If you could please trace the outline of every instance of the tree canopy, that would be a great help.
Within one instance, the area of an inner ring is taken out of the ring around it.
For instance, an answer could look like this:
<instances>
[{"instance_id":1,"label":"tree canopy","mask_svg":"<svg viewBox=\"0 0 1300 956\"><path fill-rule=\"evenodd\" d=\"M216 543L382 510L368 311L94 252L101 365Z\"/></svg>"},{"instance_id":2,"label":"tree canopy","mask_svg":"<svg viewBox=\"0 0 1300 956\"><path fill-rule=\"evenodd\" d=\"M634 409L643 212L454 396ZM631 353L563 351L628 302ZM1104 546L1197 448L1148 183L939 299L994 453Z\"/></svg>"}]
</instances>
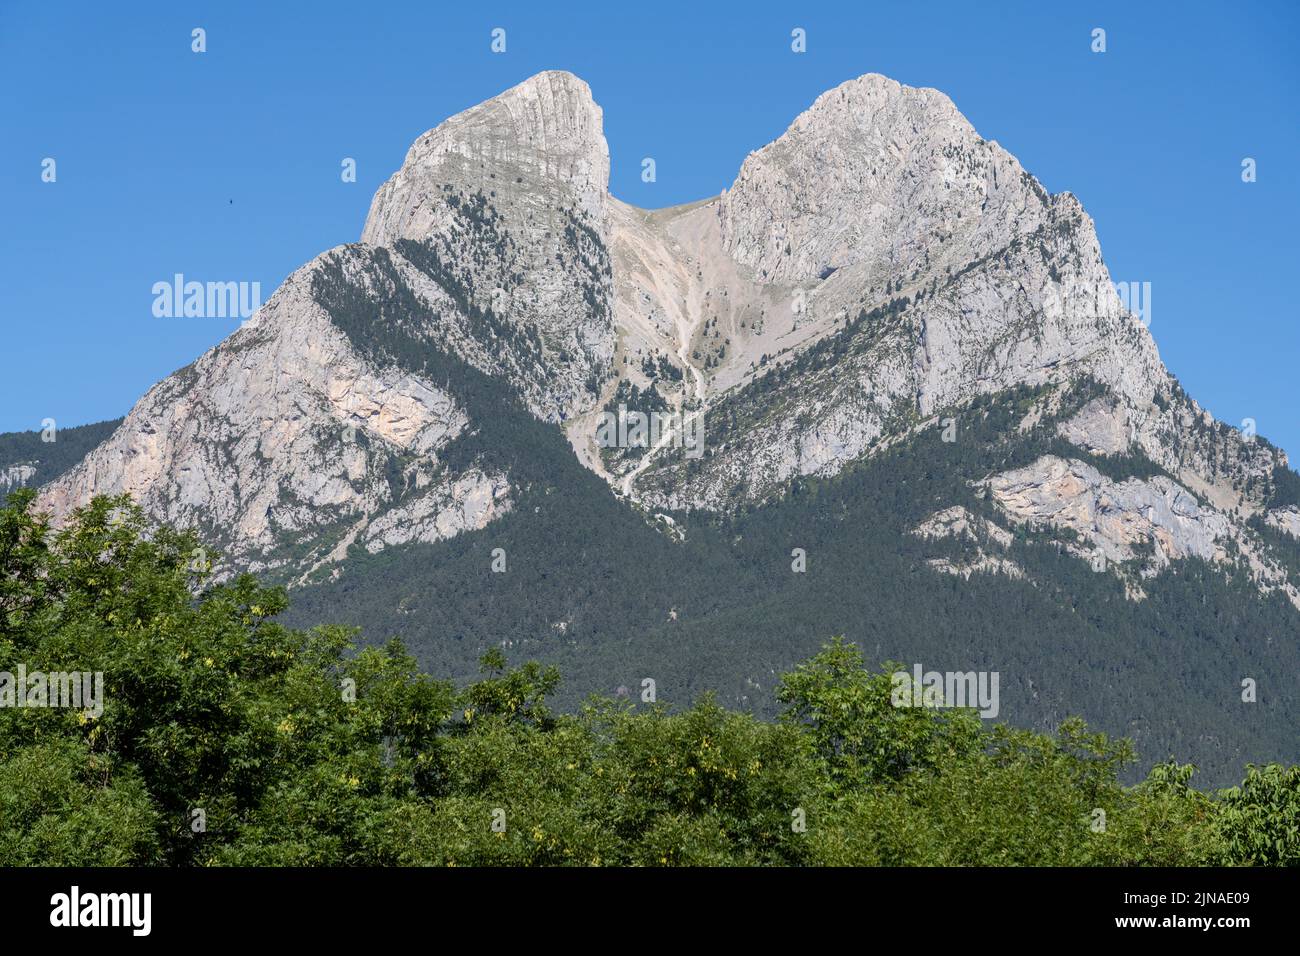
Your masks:
<instances>
[{"instance_id":1,"label":"tree canopy","mask_svg":"<svg viewBox=\"0 0 1300 956\"><path fill-rule=\"evenodd\" d=\"M326 625L302 631L278 623L287 595L247 575L216 583L195 534L151 526L129 498L98 498L57 531L32 508L33 493L23 490L0 509L0 673L103 673L103 712L39 706L0 706L0 865L1280 865L1300 861L1300 767L1248 767L1241 786L1210 795L1192 787L1193 768L1170 760L1134 787L1117 782L1133 748L1068 719L1051 735L982 722L972 710L893 707L889 662L872 671L855 645L836 639L780 681L781 718L771 722L722 708L707 694L682 711L625 699L592 698L575 713L557 713L547 703L562 678L556 669L529 662L512 669L500 650L484 655L481 677L462 686L424 674L398 642L357 650L349 629Z\"/></svg>"}]
</instances>

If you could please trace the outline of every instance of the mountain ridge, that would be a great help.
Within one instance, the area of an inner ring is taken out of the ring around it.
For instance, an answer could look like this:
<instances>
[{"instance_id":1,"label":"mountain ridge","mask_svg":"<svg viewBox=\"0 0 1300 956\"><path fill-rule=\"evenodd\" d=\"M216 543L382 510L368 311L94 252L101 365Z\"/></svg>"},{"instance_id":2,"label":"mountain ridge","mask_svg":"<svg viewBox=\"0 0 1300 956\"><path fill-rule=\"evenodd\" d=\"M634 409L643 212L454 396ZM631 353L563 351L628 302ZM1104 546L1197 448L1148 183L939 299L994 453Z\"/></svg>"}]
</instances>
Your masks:
<instances>
[{"instance_id":1,"label":"mountain ridge","mask_svg":"<svg viewBox=\"0 0 1300 956\"><path fill-rule=\"evenodd\" d=\"M152 495L165 474L173 487L152 510L171 521L234 524L228 543L266 550L278 527L293 534L314 523L309 510L330 507L356 517L348 542L393 501L378 488L357 492L345 488L413 453L428 452L469 423L417 375L388 380L341 348L336 328L304 291L327 257L357 257L352 272L382 283L401 282L433 317L416 334L462 355L483 372L506 376L535 415L563 425L578 459L627 498L653 507L722 509L776 492L792 478L830 474L944 407L1015 385L1097 378L1116 399L1083 425L1129 436L1109 450L1139 449L1200 499L1290 528L1291 521L1264 508L1273 473L1288 466L1284 453L1214 424L1164 367L1148 331L1114 292L1090 218L1069 192L1052 196L1000 146L979 136L946 95L867 73L825 92L777 138L746 156L731 187L719 196L657 212L637 209L611 197L603 115L586 83L564 71L546 71L452 117L415 140L398 171L376 191L358 244L331 250L293 274L251 321L197 362L150 391L111 441L45 490L40 502L58 517L97 489ZM596 424L621 397L638 396L650 411L674 412L691 424L748 421L743 434L726 427L701 461L681 458L670 431L656 448L599 448ZM310 405L310 447L281 456L285 427L241 414L234 393L259 396L291 423ZM359 427L380 441L387 454L330 468L324 459L339 451L320 445L331 428L350 435ZM214 368L215 422L191 421L183 399L192 370ZM242 435L237 502L223 499L222 454L212 435ZM199 434L203 453L156 448L156 424L175 418L182 443ZM508 501L508 477L446 484ZM486 504L473 518L433 520L448 531L478 526L494 509ZM386 250L391 275L367 273L378 249ZM406 481L429 482L429 471L404 465ZM288 458L287 473L256 465ZM286 482L294 500L275 512ZM248 350L258 361L221 361ZM773 374L794 361L801 375Z\"/></svg>"},{"instance_id":2,"label":"mountain ridge","mask_svg":"<svg viewBox=\"0 0 1300 956\"><path fill-rule=\"evenodd\" d=\"M725 537L751 534L781 551L741 554L787 569L799 539L786 523L814 493L857 521L878 521L890 480L931 488L888 523L899 553L874 540L872 558L903 582L960 580L971 594L1032 603L1036 620L1117 595L1156 632L1184 621L1166 599L1218 574L1216 607L1246 601L1264 621L1289 621L1300 605L1300 484L1280 448L1211 419L1164 366L1145 323L1110 281L1092 220L1072 193L1049 194L1004 148L979 136L947 96L868 73L825 92L778 137L747 156L722 194L659 210L642 210L612 197L602 112L584 81L548 70L418 136L397 172L377 190L358 241L329 249L298 269L232 336L148 391L111 435L43 486L36 505L60 519L95 494L130 493L156 521L198 527L222 557L218 576L252 569L295 587L314 612L365 604L375 621L416 643L427 665L465 667L458 640L481 649L488 633L466 618L429 609L418 592L431 586L504 629L527 602L504 575L455 569L468 555L484 569L495 536L511 569L537 564L553 541L567 542L548 578L533 566L536 606L519 619L553 639L530 647L542 655L590 652L615 667L614 648L679 625L696 643L676 649L691 660L713 653L708 621L733 638L749 627L779 670L771 626L742 610L767 587L798 596L766 572L750 580ZM672 553L694 554L720 593L711 599L680 579L636 583L637 553L622 554L602 535L614 533L666 569ZM599 423L628 412L672 421L656 446L601 444ZM870 619L832 614L817 621L887 645ZM1022 666L1040 666L1028 634L1006 638ZM688 456L677 439L689 423L703 426L702 453ZM943 649L890 609L891 620L931 655ZM1236 623L1212 639L1220 650L1249 638ZM903 450L931 468L966 469L940 477L898 461ZM629 635L615 637L617 600L628 602ZM825 531L826 545L850 554L854 546ZM1109 586L1075 579L1098 569ZM969 656L978 645L949 636Z\"/></svg>"}]
</instances>

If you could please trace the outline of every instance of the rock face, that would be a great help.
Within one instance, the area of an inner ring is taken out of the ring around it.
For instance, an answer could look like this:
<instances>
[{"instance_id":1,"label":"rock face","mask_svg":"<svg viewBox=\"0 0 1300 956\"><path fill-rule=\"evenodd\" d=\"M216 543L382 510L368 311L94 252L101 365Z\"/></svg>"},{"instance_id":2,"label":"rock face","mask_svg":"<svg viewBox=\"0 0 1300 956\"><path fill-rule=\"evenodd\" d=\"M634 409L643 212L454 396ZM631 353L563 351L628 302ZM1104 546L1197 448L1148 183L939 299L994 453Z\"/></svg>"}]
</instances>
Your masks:
<instances>
[{"instance_id":1,"label":"rock face","mask_svg":"<svg viewBox=\"0 0 1300 956\"><path fill-rule=\"evenodd\" d=\"M1071 443L1091 453L1106 455L1116 455L1124 452L1130 447L1130 427L1122 408L1115 403L1102 399L1094 399L1069 420L1059 427L1059 433Z\"/></svg>"},{"instance_id":2,"label":"rock face","mask_svg":"<svg viewBox=\"0 0 1300 956\"><path fill-rule=\"evenodd\" d=\"M571 74L555 71L538 74L507 92L451 118L419 138L409 150L401 169L377 191L363 229L362 242L390 246L398 238L423 239L434 233L455 228L440 200L448 185L483 193L498 192L494 205L504 218L533 223L522 237L533 241L526 250L539 259L546 226L556 205L568 205L593 222L603 222L608 198L609 157L602 126L602 111L593 100L589 86Z\"/></svg>"},{"instance_id":3,"label":"rock face","mask_svg":"<svg viewBox=\"0 0 1300 956\"><path fill-rule=\"evenodd\" d=\"M963 538L977 542L988 540L1003 548L1009 547L1012 539L1012 535L992 522L970 513L967 508L959 505L947 508L933 514L912 531L918 536L925 538Z\"/></svg>"},{"instance_id":4,"label":"rock face","mask_svg":"<svg viewBox=\"0 0 1300 956\"><path fill-rule=\"evenodd\" d=\"M1295 538L1300 539L1300 509L1291 506L1291 508L1273 510L1267 515L1266 522L1272 526Z\"/></svg>"},{"instance_id":5,"label":"rock face","mask_svg":"<svg viewBox=\"0 0 1300 956\"><path fill-rule=\"evenodd\" d=\"M1005 149L979 136L945 95L869 74L824 93L779 139L746 157L733 186L718 197L662 211L639 210L611 198L602 114L585 83L567 73L547 71L423 134L373 200L359 243L331 250L297 271L243 328L194 363L150 389L110 439L42 492L39 504L60 516L99 493L130 492L159 520L201 527L242 565L301 574L344 559L352 546L375 550L479 528L513 507L511 474L447 450L477 433L483 415L453 395L446 370L463 367L503 385L536 419L561 424L578 458L623 496L650 509L732 509L780 494L791 479L828 476L927 427L962 430L963 416L979 397L1019 387L1100 390L1053 434L1081 456L1057 455L989 479L986 486L1010 521L1042 522L1080 536L1120 563L1149 553L1152 569L1188 556L1228 561L1230 542L1252 554L1244 519L1266 513L1284 454L1212 420L1164 368L1137 304L1132 311L1111 284L1092 222L1072 194L1050 195ZM602 412L619 407L677 415L654 447L602 448L595 439ZM950 514L922 534L980 534L989 548L1005 548L1004 530ZM1082 457L1148 461L1158 473L1111 481ZM681 439L691 424L703 431L703 456L684 455ZM1300 519L1274 507L1268 522L1294 535ZM953 571L1010 570L986 555ZM1276 566L1259 572L1280 587ZM1034 428L1040 407L1019 426Z\"/></svg>"},{"instance_id":6,"label":"rock face","mask_svg":"<svg viewBox=\"0 0 1300 956\"><path fill-rule=\"evenodd\" d=\"M405 240L428 244L439 259L437 280L465 298L465 305L490 311L517 329L535 331L546 349L542 360L511 371L530 393L530 403L540 417L558 422L591 403L587 383L608 373L615 335L609 305L611 276L607 259L609 154L602 127L602 114L585 83L568 73L548 71L454 117L420 137L410 148L401 169L377 191L362 233L362 243L392 248Z\"/></svg>"},{"instance_id":7,"label":"rock face","mask_svg":"<svg viewBox=\"0 0 1300 956\"><path fill-rule=\"evenodd\" d=\"M5 492L11 489L24 486L37 473L34 465L24 463L10 466L0 470L0 493Z\"/></svg>"},{"instance_id":8,"label":"rock face","mask_svg":"<svg viewBox=\"0 0 1300 956\"><path fill-rule=\"evenodd\" d=\"M705 430L712 438L704 467L692 466L670 453L641 466L632 491L654 503L725 509L746 498L764 497L793 477L831 475L917 421L1007 387L1096 380L1110 396L1074 423L1073 436L1110 455L1137 449L1221 507L1258 508L1273 469L1286 463L1281 454L1216 423L1185 395L1163 365L1144 322L1125 306L1105 266L1092 222L1071 194L1050 195L1001 147L978 136L945 96L869 74L825 94L776 141L749 156L731 190L702 206L640 222L676 239L677 259L668 269L703 276L704 291L674 302L653 277L620 293L615 312L671 315L684 310L707 328L702 340L689 321L679 341L662 344L672 354L684 342L704 375Z\"/></svg>"},{"instance_id":9,"label":"rock face","mask_svg":"<svg viewBox=\"0 0 1300 956\"><path fill-rule=\"evenodd\" d=\"M986 549L996 552L1006 550L1012 542L1011 533L988 520L973 514L963 506L957 505L937 512L915 527L911 533L923 539L956 539L969 543L970 549L963 560L955 561L949 558L928 558L925 563L936 571L968 579L975 573L997 573L1013 578L1024 578L1024 571L1014 562L996 553L990 554Z\"/></svg>"},{"instance_id":10,"label":"rock face","mask_svg":"<svg viewBox=\"0 0 1300 956\"><path fill-rule=\"evenodd\" d=\"M719 208L724 248L766 281L796 284L820 281L828 269L857 271L868 287L883 291L887 282L957 269L982 256L1002 250L1016 234L1031 233L1047 222L1053 206L1040 188L1035 189L1015 159L995 143L982 140L947 97L935 90L909 88L873 73L845 83L819 97L777 141L749 155Z\"/></svg>"},{"instance_id":11,"label":"rock face","mask_svg":"<svg viewBox=\"0 0 1300 956\"><path fill-rule=\"evenodd\" d=\"M437 468L439 450L467 426L466 414L437 386L391 367L379 367L360 356L311 295L311 279L319 260L297 271L241 329L198 361L155 386L140 400L119 429L76 468L44 489L38 504L60 516L95 494L131 494L157 519L180 526L197 526L254 568L276 567L287 561L276 552L294 546L307 558L333 534L352 531L392 503L394 495L386 476L391 463L416 459L411 481L421 486Z\"/></svg>"},{"instance_id":12,"label":"rock face","mask_svg":"<svg viewBox=\"0 0 1300 956\"><path fill-rule=\"evenodd\" d=\"M993 477L987 484L995 502L1014 520L1048 525L1070 530L1108 560L1122 562L1150 554L1151 569L1157 569L1172 561L1192 556L1208 560L1223 560L1230 533L1229 521L1223 514L1203 508L1192 494L1165 476L1116 482L1102 475L1096 468L1081 461L1045 456L1027 467Z\"/></svg>"}]
</instances>

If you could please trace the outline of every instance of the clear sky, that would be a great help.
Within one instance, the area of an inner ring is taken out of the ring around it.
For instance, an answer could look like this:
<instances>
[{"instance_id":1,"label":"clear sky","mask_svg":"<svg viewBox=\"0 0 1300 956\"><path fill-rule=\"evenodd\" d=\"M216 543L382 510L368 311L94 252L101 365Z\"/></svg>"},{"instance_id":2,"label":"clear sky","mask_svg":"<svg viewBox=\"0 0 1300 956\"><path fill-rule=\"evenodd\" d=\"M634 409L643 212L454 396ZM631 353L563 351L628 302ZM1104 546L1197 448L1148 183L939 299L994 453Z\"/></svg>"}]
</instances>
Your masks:
<instances>
[{"instance_id":1,"label":"clear sky","mask_svg":"<svg viewBox=\"0 0 1300 956\"><path fill-rule=\"evenodd\" d=\"M247 2L36 3L0 0L0 431L38 428L46 416L65 426L123 415L147 388L229 334L238 320L154 318L152 286L178 272L197 280L261 282L264 300L288 273L326 248L358 238L373 191L399 166L411 141L426 129L544 69L567 69L586 79L605 112L615 196L649 208L696 200L729 186L747 152L771 141L824 90L869 71L946 92L985 138L998 140L1052 191L1072 190L1093 217L1114 280L1152 283L1151 329L1166 363L1201 403L1232 425L1253 417L1260 432L1300 457L1298 274L1300 270L1300 2L1168 3L899 3L785 4L642 3ZM656 159L657 182L641 183L641 159ZM791 52L791 30L806 29L807 53ZM207 30L207 53L190 51L195 26ZM341 182L340 162L356 159L357 183ZM506 53L491 52L491 30L506 30ZM1256 160L1257 182L1242 183L1241 162ZM44 158L56 159L56 182L41 182ZM1097 27L1106 29L1106 53L1090 50Z\"/></svg>"}]
</instances>

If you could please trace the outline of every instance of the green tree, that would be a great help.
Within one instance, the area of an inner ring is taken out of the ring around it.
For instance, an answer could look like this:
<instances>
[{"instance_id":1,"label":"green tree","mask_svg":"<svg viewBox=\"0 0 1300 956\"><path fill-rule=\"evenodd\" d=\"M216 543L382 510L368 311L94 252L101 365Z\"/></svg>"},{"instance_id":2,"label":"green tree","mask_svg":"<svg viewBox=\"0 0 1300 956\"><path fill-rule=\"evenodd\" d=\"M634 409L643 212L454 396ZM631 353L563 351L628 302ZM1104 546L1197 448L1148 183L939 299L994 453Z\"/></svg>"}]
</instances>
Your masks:
<instances>
[{"instance_id":1,"label":"green tree","mask_svg":"<svg viewBox=\"0 0 1300 956\"><path fill-rule=\"evenodd\" d=\"M1271 764L1262 767L1249 765L1242 785L1224 791L1221 795L1222 805L1218 823L1224 844L1225 861L1234 864L1288 866L1300 865L1300 767Z\"/></svg>"},{"instance_id":2,"label":"green tree","mask_svg":"<svg viewBox=\"0 0 1300 956\"><path fill-rule=\"evenodd\" d=\"M805 729L815 753L825 762L837 787L850 787L881 780L898 779L910 770L932 766L940 759L968 753L980 742L979 718L972 711L893 706L893 674L903 666L886 663L880 673L870 673L864 666L861 650L841 637L833 640L818 654L783 677L776 697L783 706L781 721Z\"/></svg>"}]
</instances>

